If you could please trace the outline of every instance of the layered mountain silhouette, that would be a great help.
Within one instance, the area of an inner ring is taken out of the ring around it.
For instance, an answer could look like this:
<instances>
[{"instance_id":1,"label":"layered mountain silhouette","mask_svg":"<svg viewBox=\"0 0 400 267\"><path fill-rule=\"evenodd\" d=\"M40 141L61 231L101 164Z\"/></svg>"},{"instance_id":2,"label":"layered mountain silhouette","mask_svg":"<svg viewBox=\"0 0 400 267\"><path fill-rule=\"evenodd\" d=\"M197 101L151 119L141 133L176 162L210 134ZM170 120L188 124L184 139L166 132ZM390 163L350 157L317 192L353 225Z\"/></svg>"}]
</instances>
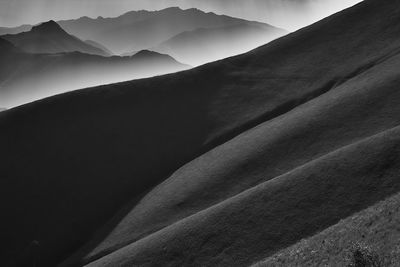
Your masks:
<instances>
[{"instance_id":1,"label":"layered mountain silhouette","mask_svg":"<svg viewBox=\"0 0 400 267\"><path fill-rule=\"evenodd\" d=\"M131 55L141 50L149 49L164 53L170 51L183 62L190 65L197 65L237 54L246 52L270 41L287 33L286 31L264 23L255 22L212 13L206 13L197 9L189 9L185 10L175 7L157 11L132 11L115 18L107 18L99 17L94 19L86 17L73 20L58 21L58 24L69 33L83 40L91 40L86 43L93 47L100 49L108 54ZM0 33L17 33L29 30L29 24L14 28L0 28ZM201 53L203 58L189 54L198 54L201 49L206 49Z\"/></svg>"},{"instance_id":2,"label":"layered mountain silhouette","mask_svg":"<svg viewBox=\"0 0 400 267\"><path fill-rule=\"evenodd\" d=\"M264 35L276 36L278 30L282 36L285 32L270 25L256 22L252 22L227 16L217 15L213 13L206 13L196 9L191 9L183 10L177 7L173 7L158 11L132 11L115 18L106 18L100 17L93 19L86 17L75 20L59 21L59 24L68 32L84 40L88 39L96 41L104 45L117 54L119 54L151 48L183 32L195 30L201 28L207 28L224 27L236 25L246 25L255 27L264 26L267 31L262 33ZM191 62L184 62L189 64Z\"/></svg>"},{"instance_id":3,"label":"layered mountain silhouette","mask_svg":"<svg viewBox=\"0 0 400 267\"><path fill-rule=\"evenodd\" d=\"M30 31L32 29L32 25L26 24L23 25L15 27L0 27L0 35L13 34L15 34L23 32Z\"/></svg>"},{"instance_id":4,"label":"layered mountain silhouette","mask_svg":"<svg viewBox=\"0 0 400 267\"><path fill-rule=\"evenodd\" d=\"M87 40L84 42L90 45L98 48L106 52L108 55L112 55L113 54L108 48L101 44L97 42L91 40Z\"/></svg>"},{"instance_id":5,"label":"layered mountain silhouette","mask_svg":"<svg viewBox=\"0 0 400 267\"><path fill-rule=\"evenodd\" d=\"M400 45L400 6L398 0L367 0L356 6L250 52L179 73L74 91L1 112L0 117L0 146L7 152L0 155L2 174L0 190L0 207L4 215L0 227L7 230L2 236L1 256L6 265L75 266L239 266L251 265L324 230L344 219L400 191L400 93L399 89Z\"/></svg>"},{"instance_id":6,"label":"layered mountain silhouette","mask_svg":"<svg viewBox=\"0 0 400 267\"><path fill-rule=\"evenodd\" d=\"M54 21L49 21L33 27L30 31L11 35L5 35L1 37L9 41L26 52L31 53L50 53L73 52L78 52L106 56L111 55L97 46L83 41L67 33Z\"/></svg>"},{"instance_id":7,"label":"layered mountain silhouette","mask_svg":"<svg viewBox=\"0 0 400 267\"><path fill-rule=\"evenodd\" d=\"M11 107L23 104L56 94L86 87L129 80L154 76L171 72L176 72L190 67L180 63L171 57L166 55L148 51L142 51L137 54L130 57L104 57L96 55L91 55L78 52L49 54L32 54L24 52L6 40L0 38L0 106L5 107Z\"/></svg>"},{"instance_id":8,"label":"layered mountain silhouette","mask_svg":"<svg viewBox=\"0 0 400 267\"><path fill-rule=\"evenodd\" d=\"M191 31L181 33L158 45L153 50L171 55L178 60L195 66L225 58L231 56L247 52L254 48L269 42L285 34L283 30L271 28L270 26L249 24L239 24L237 25L211 28L202 28Z\"/></svg>"}]
</instances>

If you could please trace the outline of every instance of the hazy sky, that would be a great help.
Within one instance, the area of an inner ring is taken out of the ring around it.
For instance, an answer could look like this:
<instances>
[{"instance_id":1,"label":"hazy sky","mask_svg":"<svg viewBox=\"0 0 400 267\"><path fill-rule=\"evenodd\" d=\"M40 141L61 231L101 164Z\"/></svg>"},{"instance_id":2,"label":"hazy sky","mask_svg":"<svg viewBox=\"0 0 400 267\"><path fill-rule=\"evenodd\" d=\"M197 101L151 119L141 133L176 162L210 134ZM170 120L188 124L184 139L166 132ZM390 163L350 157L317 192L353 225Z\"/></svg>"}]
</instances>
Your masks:
<instances>
[{"instance_id":1,"label":"hazy sky","mask_svg":"<svg viewBox=\"0 0 400 267\"><path fill-rule=\"evenodd\" d=\"M361 1L362 0L0 0L0 26L16 26L26 23L30 24L45 21L51 19L64 19L75 18L83 16L95 17L100 16L117 16L127 11L144 9L151 10L156 10L171 6L179 6L183 8L195 7L207 11L212 11L216 13L230 15L243 18L265 22L291 30L299 28L322 18L328 15Z\"/></svg>"}]
</instances>

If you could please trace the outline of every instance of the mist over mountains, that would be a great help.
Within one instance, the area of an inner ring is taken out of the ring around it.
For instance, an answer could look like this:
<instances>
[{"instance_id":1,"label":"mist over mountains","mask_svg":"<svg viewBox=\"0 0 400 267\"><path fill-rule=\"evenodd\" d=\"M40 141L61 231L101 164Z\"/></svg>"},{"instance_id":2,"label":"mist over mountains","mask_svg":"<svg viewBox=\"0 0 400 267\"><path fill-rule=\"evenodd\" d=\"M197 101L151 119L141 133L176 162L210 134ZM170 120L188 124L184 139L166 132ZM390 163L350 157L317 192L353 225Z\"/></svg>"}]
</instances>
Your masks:
<instances>
[{"instance_id":1,"label":"mist over mountains","mask_svg":"<svg viewBox=\"0 0 400 267\"><path fill-rule=\"evenodd\" d=\"M170 55L182 62L187 62L192 65L195 66L229 57L247 52L259 46L269 42L287 33L283 30L262 24L242 24L244 23L230 26L207 28L201 28L191 31L186 31L171 38L152 48L152 50Z\"/></svg>"},{"instance_id":2,"label":"mist over mountains","mask_svg":"<svg viewBox=\"0 0 400 267\"><path fill-rule=\"evenodd\" d=\"M400 259L400 92L400 0L367 0L297 31L270 41L285 32L273 25L204 12L196 9L170 8L158 11L134 11L112 18L96 17L44 22L37 25L1 29L6 35L0 36L0 206L2 212L0 254L1 264L8 267L54 266L67 267L196 266L227 267L258 266L398 266ZM302 8L319 2L286 0L278 3ZM184 60L196 64L209 63L191 68ZM211 3L229 6L231 2L217 1ZM266 43L254 49L250 47L260 42ZM143 5L156 2L137 1Z\"/></svg>"},{"instance_id":3,"label":"mist over mountains","mask_svg":"<svg viewBox=\"0 0 400 267\"><path fill-rule=\"evenodd\" d=\"M133 11L115 18L102 18L92 19L84 17L77 20L61 21L58 23L68 32L82 39L88 39L96 41L104 45L116 54L121 54L144 49L150 49L156 47L161 44L178 35L202 29L214 29L222 34L226 37L231 33L229 29L232 26L242 26L243 30L231 34L239 37L243 33L242 39L247 47L254 48L281 35L285 34L285 31L266 24L255 22L247 21L231 17L221 16L211 13L205 13L196 9L183 10L179 8L169 8L159 11L152 12L144 11ZM231 42L226 42L225 47L229 56L235 55L236 48L230 48L236 44ZM214 42L218 43L222 37L215 41L217 33L215 36L204 36L203 43L209 43L211 47ZM222 51L217 47L211 51L215 54ZM188 64L195 65L195 62L189 61L182 61ZM214 60L205 58L202 62L209 62ZM175 52L179 53L179 47L177 47ZM197 43L192 41L192 46ZM202 37L196 36L192 38L200 38ZM241 52L247 52L243 48Z\"/></svg>"},{"instance_id":4,"label":"mist over mountains","mask_svg":"<svg viewBox=\"0 0 400 267\"><path fill-rule=\"evenodd\" d=\"M220 14L224 14L249 20L254 20L267 23L289 30L296 30L315 22L323 18L341 10L349 7L361 1L362 0L249 0L245 1L237 0L169 0L169 3L185 8L195 7L205 11L212 11Z\"/></svg>"},{"instance_id":5,"label":"mist over mountains","mask_svg":"<svg viewBox=\"0 0 400 267\"><path fill-rule=\"evenodd\" d=\"M19 52L5 56L0 64L2 75L0 86L1 95L0 106L12 107L55 94L86 87L112 83L164 74L174 72L246 52L285 34L286 31L267 24L208 13L195 9L183 10L175 7L153 12L147 11L132 11L114 18L105 18L99 17L95 19L84 17L75 20L51 21L32 26L24 25L14 28L0 28L1 38L10 42ZM138 52L143 50L154 51L146 54L150 58L138 60ZM109 59L89 56L92 55L106 57L115 56Z\"/></svg>"},{"instance_id":6,"label":"mist over mountains","mask_svg":"<svg viewBox=\"0 0 400 267\"><path fill-rule=\"evenodd\" d=\"M132 11L114 18L106 18L100 17L93 19L85 16L75 20L57 21L60 26L69 33L83 40L90 40L102 45L102 51L107 50L116 55L130 55L137 51L148 49L164 53L170 53L184 63L194 66L246 52L270 41L287 33L286 31L267 24L208 13L195 9L182 10L176 6L158 11ZM23 32L30 28L27 24L16 28L0 28L0 34Z\"/></svg>"},{"instance_id":7,"label":"mist over mountains","mask_svg":"<svg viewBox=\"0 0 400 267\"><path fill-rule=\"evenodd\" d=\"M86 43L64 31L57 23L53 21L47 22L37 26L33 26L31 30L27 32L23 32L12 35L3 35L1 38L8 40L16 46L28 53L51 53L74 52L79 52L104 56L110 56L110 54L102 49L87 43Z\"/></svg>"},{"instance_id":8,"label":"mist over mountains","mask_svg":"<svg viewBox=\"0 0 400 267\"><path fill-rule=\"evenodd\" d=\"M98 55L90 55L96 53L109 56L107 52L84 42L75 37L68 34L53 20L34 27L31 31L13 35L7 35L0 37L0 96L0 107L12 107L53 95L81 88L130 80L137 78L143 78L182 70L191 67L178 62L170 56L148 51L141 51L130 57L105 57Z\"/></svg>"},{"instance_id":9,"label":"mist over mountains","mask_svg":"<svg viewBox=\"0 0 400 267\"><path fill-rule=\"evenodd\" d=\"M4 0L0 2L0 25L15 26L23 24L35 24L42 21L67 19L76 18L84 16L95 17L99 16L108 17L115 17L128 11L135 10L147 10L154 11L176 6L186 9L191 8L198 8L204 11L217 13L245 19L258 21L274 25L289 30L293 30L298 29L361 1L359 0L248 0L244 1L238 0L128 0L82 0L78 1L62 0L55 1L51 0Z\"/></svg>"}]
</instances>

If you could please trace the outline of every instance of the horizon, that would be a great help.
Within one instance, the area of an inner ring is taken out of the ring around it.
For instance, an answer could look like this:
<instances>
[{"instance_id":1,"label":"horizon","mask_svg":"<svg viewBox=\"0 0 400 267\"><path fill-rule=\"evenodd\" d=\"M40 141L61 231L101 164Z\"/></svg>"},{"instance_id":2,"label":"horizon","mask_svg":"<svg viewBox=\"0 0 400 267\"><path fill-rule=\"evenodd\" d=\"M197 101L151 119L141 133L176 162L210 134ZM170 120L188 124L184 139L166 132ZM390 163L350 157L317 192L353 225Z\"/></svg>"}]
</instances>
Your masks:
<instances>
[{"instance_id":1,"label":"horizon","mask_svg":"<svg viewBox=\"0 0 400 267\"><path fill-rule=\"evenodd\" d=\"M222 1L214 1L204 0L200 1L186 0L138 0L132 1L122 0L114 1L111 3L106 0L97 0L71 1L59 0L55 1L43 0L30 1L26 0L5 0L0 3L0 27L12 28L24 25L35 25L46 21L53 20L57 21L64 20L72 20L87 17L94 19L99 17L108 18L114 18L129 12L147 11L151 12L163 10L169 8L175 7L185 10L193 8L203 11L252 21L256 21L269 24L289 31L293 31L313 23L323 18L360 2L362 0L331 0L327 1L317 0L304 0L296 2L292 0L252 0L250 4L241 3L236 0Z\"/></svg>"}]
</instances>

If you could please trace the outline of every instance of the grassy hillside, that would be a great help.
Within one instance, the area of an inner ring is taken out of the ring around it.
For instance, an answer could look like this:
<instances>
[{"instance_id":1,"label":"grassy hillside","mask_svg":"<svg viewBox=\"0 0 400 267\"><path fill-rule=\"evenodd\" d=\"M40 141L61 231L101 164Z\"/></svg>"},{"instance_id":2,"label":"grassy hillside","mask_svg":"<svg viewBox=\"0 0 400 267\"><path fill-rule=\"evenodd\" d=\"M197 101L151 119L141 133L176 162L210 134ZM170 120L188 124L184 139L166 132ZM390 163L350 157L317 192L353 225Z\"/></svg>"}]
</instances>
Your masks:
<instances>
[{"instance_id":1,"label":"grassy hillside","mask_svg":"<svg viewBox=\"0 0 400 267\"><path fill-rule=\"evenodd\" d=\"M400 232L398 227L400 220L400 194L396 195L354 215L341 221L337 224L312 237L305 239L294 245L281 251L264 261L254 265L255 267L280 266L321 266L326 265L345 266L351 262L353 245L358 243L362 246L369 247L380 259L386 266L397 266L400 261Z\"/></svg>"},{"instance_id":2,"label":"grassy hillside","mask_svg":"<svg viewBox=\"0 0 400 267\"><path fill-rule=\"evenodd\" d=\"M7 263L31 266L33 262L49 266L63 262L67 265L88 262L93 266L244 266L263 259L305 237L310 236L365 208L399 191L399 112L399 30L400 5L398 0L370 0L314 25L245 54L176 74L92 88L61 95L2 112L0 116L0 146L6 150L0 157L3 176L0 186L0 208L6 216L0 227L9 230L3 236L2 256Z\"/></svg>"},{"instance_id":3,"label":"grassy hillside","mask_svg":"<svg viewBox=\"0 0 400 267\"><path fill-rule=\"evenodd\" d=\"M144 197L96 248L92 255L100 254L110 248L127 246L95 262L92 266L128 266L132 265L155 266L168 262L172 266L190 265L241 266L251 263L260 257L270 255L305 236L315 233L399 190L400 182L397 178L400 171L396 163L399 151L397 127L400 109L396 108L400 95L397 89L399 79L397 70L400 65L400 57L397 56L317 98L272 121L264 123L203 155L182 168Z\"/></svg>"}]
</instances>

